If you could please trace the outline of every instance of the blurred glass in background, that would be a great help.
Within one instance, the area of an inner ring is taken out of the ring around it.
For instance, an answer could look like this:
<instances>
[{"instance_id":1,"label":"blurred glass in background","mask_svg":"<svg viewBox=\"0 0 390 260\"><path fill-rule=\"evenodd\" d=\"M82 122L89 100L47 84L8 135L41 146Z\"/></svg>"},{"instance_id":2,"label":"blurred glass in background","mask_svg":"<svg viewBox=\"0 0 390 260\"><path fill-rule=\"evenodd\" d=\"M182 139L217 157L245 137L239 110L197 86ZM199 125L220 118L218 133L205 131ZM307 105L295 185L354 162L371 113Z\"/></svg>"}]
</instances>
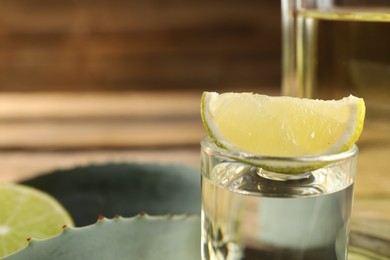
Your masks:
<instances>
[{"instance_id":1,"label":"blurred glass in background","mask_svg":"<svg viewBox=\"0 0 390 260\"><path fill-rule=\"evenodd\" d=\"M359 172L371 177L372 182L380 187L380 178L387 173L388 160L390 156L390 31L390 1L386 0L282 0L283 20L283 94L302 97L329 99L338 99L351 94L365 99L367 109L365 128L358 143L361 150L359 157Z\"/></svg>"}]
</instances>

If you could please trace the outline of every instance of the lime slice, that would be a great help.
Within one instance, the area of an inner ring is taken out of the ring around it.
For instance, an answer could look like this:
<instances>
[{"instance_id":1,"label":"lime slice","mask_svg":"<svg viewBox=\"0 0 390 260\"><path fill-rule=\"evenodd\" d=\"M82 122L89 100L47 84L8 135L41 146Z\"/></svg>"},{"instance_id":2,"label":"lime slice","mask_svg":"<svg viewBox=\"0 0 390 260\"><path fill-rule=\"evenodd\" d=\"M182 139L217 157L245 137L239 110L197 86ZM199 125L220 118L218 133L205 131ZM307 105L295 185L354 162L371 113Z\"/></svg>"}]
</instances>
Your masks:
<instances>
[{"instance_id":1,"label":"lime slice","mask_svg":"<svg viewBox=\"0 0 390 260\"><path fill-rule=\"evenodd\" d=\"M218 146L233 151L240 151L254 155L278 157L297 157L323 155L343 152L351 148L359 138L363 128L365 113L365 107L363 99L352 96L346 97L340 100L317 100L288 97L275 97L250 93L226 93L220 94L213 92L204 92L201 101L201 114L204 125L209 135Z\"/></svg>"},{"instance_id":2,"label":"lime slice","mask_svg":"<svg viewBox=\"0 0 390 260\"><path fill-rule=\"evenodd\" d=\"M29 238L44 239L54 236L62 232L64 225L73 226L73 221L65 209L53 198L49 195L38 190L26 186L15 184L0 184L0 258L13 253L27 246Z\"/></svg>"}]
</instances>

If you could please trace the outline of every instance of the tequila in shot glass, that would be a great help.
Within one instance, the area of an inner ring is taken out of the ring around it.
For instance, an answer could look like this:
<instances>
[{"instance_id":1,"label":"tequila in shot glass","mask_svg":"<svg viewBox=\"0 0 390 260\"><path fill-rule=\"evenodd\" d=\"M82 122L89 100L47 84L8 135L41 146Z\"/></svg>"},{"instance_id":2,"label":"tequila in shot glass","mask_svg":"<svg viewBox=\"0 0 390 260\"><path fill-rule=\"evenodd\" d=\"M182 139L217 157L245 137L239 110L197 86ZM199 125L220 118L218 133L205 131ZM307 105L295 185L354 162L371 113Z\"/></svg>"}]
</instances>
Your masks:
<instances>
[{"instance_id":1,"label":"tequila in shot glass","mask_svg":"<svg viewBox=\"0 0 390 260\"><path fill-rule=\"evenodd\" d=\"M285 259L294 260L313 259L318 260L347 259L348 237L358 150L356 145L342 153L317 156L289 157L266 157L237 153L218 147L208 135L201 142L202 208L202 259ZM292 173L280 173L271 171L255 165L294 165L294 167L305 169L307 165L317 165L316 169Z\"/></svg>"}]
</instances>

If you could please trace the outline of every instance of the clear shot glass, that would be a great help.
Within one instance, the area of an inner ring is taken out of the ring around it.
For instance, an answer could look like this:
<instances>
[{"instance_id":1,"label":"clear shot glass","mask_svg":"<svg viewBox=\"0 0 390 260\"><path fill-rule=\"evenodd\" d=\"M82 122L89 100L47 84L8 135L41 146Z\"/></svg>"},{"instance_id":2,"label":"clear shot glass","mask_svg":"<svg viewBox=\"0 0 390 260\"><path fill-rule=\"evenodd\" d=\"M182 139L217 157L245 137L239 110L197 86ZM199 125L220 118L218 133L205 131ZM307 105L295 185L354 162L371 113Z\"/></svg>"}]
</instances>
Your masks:
<instances>
[{"instance_id":1,"label":"clear shot glass","mask_svg":"<svg viewBox=\"0 0 390 260\"><path fill-rule=\"evenodd\" d=\"M201 142L202 210L201 222L202 228L202 259L287 259L292 260L314 259L318 260L347 259L348 251L348 238L358 149L355 145L348 151L337 154L293 158L275 157L264 157L233 152L217 147L209 137L204 137ZM289 166L298 169L308 169L313 166L311 170L296 171L289 173L276 172L268 170L258 165Z\"/></svg>"}]
</instances>

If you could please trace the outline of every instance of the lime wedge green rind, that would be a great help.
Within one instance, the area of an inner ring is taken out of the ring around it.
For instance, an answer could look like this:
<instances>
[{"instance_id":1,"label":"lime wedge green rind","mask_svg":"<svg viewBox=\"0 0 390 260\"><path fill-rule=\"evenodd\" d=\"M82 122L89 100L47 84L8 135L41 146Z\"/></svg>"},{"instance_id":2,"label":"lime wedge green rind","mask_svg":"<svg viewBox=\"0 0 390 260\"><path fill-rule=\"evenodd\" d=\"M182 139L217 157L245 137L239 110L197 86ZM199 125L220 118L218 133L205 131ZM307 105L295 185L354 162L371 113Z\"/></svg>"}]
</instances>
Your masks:
<instances>
[{"instance_id":1,"label":"lime wedge green rind","mask_svg":"<svg viewBox=\"0 0 390 260\"><path fill-rule=\"evenodd\" d=\"M225 149L227 149L222 143L218 141L218 140L214 135L209 126L206 119L207 115L206 114L206 107L205 109L206 101L206 97L208 96L208 92L203 92L201 99L201 118L204 126L209 136L218 147Z\"/></svg>"},{"instance_id":2,"label":"lime wedge green rind","mask_svg":"<svg viewBox=\"0 0 390 260\"><path fill-rule=\"evenodd\" d=\"M340 152L346 151L350 149L358 140L363 130L366 111L365 103L363 99L359 97L357 103L359 104L356 106L357 112L357 117L356 119L357 121L355 125L355 132L356 134L352 136L351 137L346 143L343 147L343 148Z\"/></svg>"}]
</instances>

